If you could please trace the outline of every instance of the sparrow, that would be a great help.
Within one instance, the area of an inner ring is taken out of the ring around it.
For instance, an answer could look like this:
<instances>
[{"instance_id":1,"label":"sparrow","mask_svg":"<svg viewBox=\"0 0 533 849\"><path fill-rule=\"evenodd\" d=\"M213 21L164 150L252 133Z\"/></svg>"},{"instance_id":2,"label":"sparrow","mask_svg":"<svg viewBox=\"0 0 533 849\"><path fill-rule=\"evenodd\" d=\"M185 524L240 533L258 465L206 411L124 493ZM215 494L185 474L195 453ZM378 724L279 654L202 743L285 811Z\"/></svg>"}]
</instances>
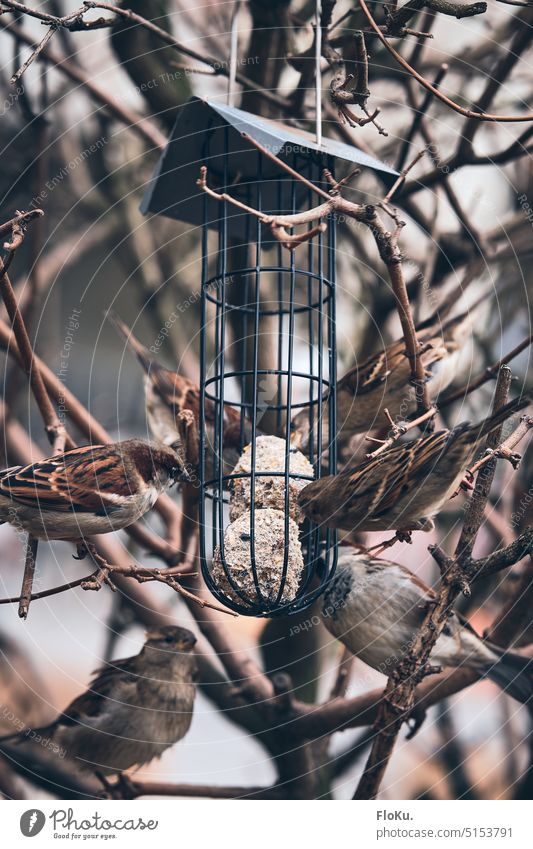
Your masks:
<instances>
[{"instance_id":1,"label":"sparrow","mask_svg":"<svg viewBox=\"0 0 533 849\"><path fill-rule=\"evenodd\" d=\"M337 439L341 447L347 444L353 435L378 428L390 429L390 418L385 414L385 409L394 421L404 421L417 407L415 389L410 382L411 368L402 337L347 372L336 384L337 425L338 429ZM442 322L442 310L438 311L416 327L417 337L421 347L421 359L426 375L431 398L435 398L451 383L457 371L459 358L471 323L472 311L486 298L487 293L467 311L446 321ZM293 440L303 451L309 442L310 419L308 410L304 410L292 419L291 428ZM325 403L322 413L323 443L327 441L327 413Z\"/></svg>"},{"instance_id":2,"label":"sparrow","mask_svg":"<svg viewBox=\"0 0 533 849\"><path fill-rule=\"evenodd\" d=\"M153 358L150 351L133 335L129 327L112 311L108 311L107 315L119 333L125 340L137 357L145 373L144 382L146 411L149 426L155 439L167 445L181 445L181 439L177 424L179 413L184 410L190 410L194 415L197 427L199 427L200 407L201 400L199 386L184 376L166 368ZM227 461L234 465L242 448L251 438L246 421L241 424L241 414L234 408L225 403L224 407L223 436L225 449L233 449L237 452ZM206 397L205 408L206 427L209 445L214 446L214 429L216 409L216 403Z\"/></svg>"},{"instance_id":3,"label":"sparrow","mask_svg":"<svg viewBox=\"0 0 533 849\"><path fill-rule=\"evenodd\" d=\"M139 654L106 665L97 671L87 691L78 697L49 725L2 737L0 741L35 742L49 741L49 748L55 747L68 758L77 761L81 769L106 774L113 774L148 763L185 736L191 724L195 694L196 663L193 650L197 638L183 627L166 626L150 630Z\"/></svg>"},{"instance_id":4,"label":"sparrow","mask_svg":"<svg viewBox=\"0 0 533 849\"><path fill-rule=\"evenodd\" d=\"M316 522L327 526L351 531L416 530L430 531L434 528L433 518L458 488L468 467L488 434L501 425L505 420L530 403L530 395L523 395L501 408L498 412L477 424L462 423L450 430L443 430L394 446L357 466L344 469L338 474L323 477L307 485L299 494L298 503L303 514Z\"/></svg>"},{"instance_id":5,"label":"sparrow","mask_svg":"<svg viewBox=\"0 0 533 849\"><path fill-rule=\"evenodd\" d=\"M183 460L172 448L138 439L131 439L122 442L83 446L29 465L11 467L0 472L0 523L9 523L39 539L78 540L88 535L106 533L128 527L150 510L159 496L176 482L189 479Z\"/></svg>"},{"instance_id":6,"label":"sparrow","mask_svg":"<svg viewBox=\"0 0 533 849\"><path fill-rule=\"evenodd\" d=\"M327 630L344 644L351 652L373 668L388 675L407 654L430 606L436 600L436 593L408 569L398 563L354 553L353 549L339 554L337 570L323 597L322 620ZM474 670L494 681L506 692L524 704L533 696L533 660L513 652L508 652L482 639L457 613L453 613L435 645L430 657L431 663L443 667L465 667Z\"/></svg>"}]
</instances>

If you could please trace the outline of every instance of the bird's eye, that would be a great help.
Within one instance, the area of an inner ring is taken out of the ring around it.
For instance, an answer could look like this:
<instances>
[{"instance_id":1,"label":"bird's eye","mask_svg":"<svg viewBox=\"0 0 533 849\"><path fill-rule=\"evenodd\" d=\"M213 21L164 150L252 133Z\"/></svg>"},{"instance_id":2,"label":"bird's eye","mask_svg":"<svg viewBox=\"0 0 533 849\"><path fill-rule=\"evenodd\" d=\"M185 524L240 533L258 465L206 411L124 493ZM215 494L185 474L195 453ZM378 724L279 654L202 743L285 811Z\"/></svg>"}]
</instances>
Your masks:
<instances>
[{"instance_id":1,"label":"bird's eye","mask_svg":"<svg viewBox=\"0 0 533 849\"><path fill-rule=\"evenodd\" d=\"M173 643L174 641L174 637L171 635L167 635L165 638L165 642L168 643Z\"/></svg>"}]
</instances>

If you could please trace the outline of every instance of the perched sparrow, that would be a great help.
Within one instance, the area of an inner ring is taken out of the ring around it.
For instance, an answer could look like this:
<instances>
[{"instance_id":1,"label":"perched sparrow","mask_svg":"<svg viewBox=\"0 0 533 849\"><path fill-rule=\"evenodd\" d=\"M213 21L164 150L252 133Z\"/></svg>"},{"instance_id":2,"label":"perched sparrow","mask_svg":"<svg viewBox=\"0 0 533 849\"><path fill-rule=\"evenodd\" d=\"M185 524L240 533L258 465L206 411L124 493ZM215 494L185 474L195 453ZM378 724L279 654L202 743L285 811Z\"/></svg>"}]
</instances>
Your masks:
<instances>
[{"instance_id":1,"label":"perched sparrow","mask_svg":"<svg viewBox=\"0 0 533 849\"><path fill-rule=\"evenodd\" d=\"M449 431L444 430L395 446L354 468L343 469L339 474L324 477L307 485L299 494L299 505L304 514L318 523L350 531L415 530L429 531L434 527L432 519L457 489L465 472L487 435L514 413L528 405L530 398L525 395L506 405L494 415L475 425L463 423Z\"/></svg>"},{"instance_id":2,"label":"perched sparrow","mask_svg":"<svg viewBox=\"0 0 533 849\"><path fill-rule=\"evenodd\" d=\"M197 384L185 377L166 368L153 358L149 350L136 339L129 327L110 311L108 316L117 330L135 353L145 373L144 381L146 410L149 425L153 435L156 439L168 445L179 445L181 440L177 424L177 417L182 410L190 410L194 415L197 425L199 425L200 403L200 390ZM224 410L223 437L225 449L235 449L238 453L250 439L246 423L241 427L241 417L238 411L226 403ZM213 433L215 417L215 403L206 398L206 423L208 430L208 443L214 445ZM228 462L234 464L239 457L236 453Z\"/></svg>"},{"instance_id":3,"label":"perched sparrow","mask_svg":"<svg viewBox=\"0 0 533 849\"><path fill-rule=\"evenodd\" d=\"M7 522L25 530L35 537L45 539L77 540L89 535L111 532L128 526L137 520L152 507L159 495L179 480L189 480L182 458L171 448L138 439L131 439L123 442L80 447L31 465L12 467L0 472L0 523Z\"/></svg>"},{"instance_id":4,"label":"perched sparrow","mask_svg":"<svg viewBox=\"0 0 533 849\"><path fill-rule=\"evenodd\" d=\"M324 596L322 612L324 626L353 653L373 668L388 675L407 653L430 605L436 598L435 592L405 567L389 561L356 554L352 551L344 551L339 557L337 571ZM442 667L463 667L474 669L495 682L517 700L526 703L533 695L533 660L511 652L506 652L482 639L454 613L437 641L431 654L431 662Z\"/></svg>"},{"instance_id":5,"label":"perched sparrow","mask_svg":"<svg viewBox=\"0 0 533 849\"><path fill-rule=\"evenodd\" d=\"M403 420L416 410L415 388L410 383L411 367L405 351L405 341L403 337L354 367L338 380L336 388L338 439L341 446L347 443L352 435L376 428L389 428L391 423L383 411L388 411L394 421ZM436 398L450 383L456 374L459 356L471 321L471 313L475 306L466 312L442 323L437 312L417 327L417 337L421 346L421 359L427 376L429 390L432 398ZM309 414L306 410L299 413L290 424L294 442L303 450L307 447L309 428ZM327 441L327 414L323 410L323 443Z\"/></svg>"},{"instance_id":6,"label":"perched sparrow","mask_svg":"<svg viewBox=\"0 0 533 849\"><path fill-rule=\"evenodd\" d=\"M77 698L49 725L0 738L19 742L46 739L85 769L110 774L147 763L185 736L191 724L195 692L194 677L197 665L192 650L197 640L190 631L180 627L168 626L149 631L144 646L138 655L111 663L99 671L87 691Z\"/></svg>"}]
</instances>

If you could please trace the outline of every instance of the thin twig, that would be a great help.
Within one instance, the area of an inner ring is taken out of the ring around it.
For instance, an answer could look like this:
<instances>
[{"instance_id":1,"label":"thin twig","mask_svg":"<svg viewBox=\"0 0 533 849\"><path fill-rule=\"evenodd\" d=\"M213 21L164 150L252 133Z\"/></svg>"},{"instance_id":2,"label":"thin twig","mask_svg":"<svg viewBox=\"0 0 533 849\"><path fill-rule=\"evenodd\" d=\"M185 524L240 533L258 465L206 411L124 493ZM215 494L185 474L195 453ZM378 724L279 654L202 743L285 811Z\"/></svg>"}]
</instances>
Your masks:
<instances>
[{"instance_id":1,"label":"thin twig","mask_svg":"<svg viewBox=\"0 0 533 849\"><path fill-rule=\"evenodd\" d=\"M427 112L432 102L432 94L427 92L421 104L415 113L410 127L403 140L396 166L397 170L401 170L404 166L409 150L411 143L417 132L421 121ZM438 89L449 69L449 67L447 63L442 63L433 81L433 86Z\"/></svg>"},{"instance_id":2,"label":"thin twig","mask_svg":"<svg viewBox=\"0 0 533 849\"><path fill-rule=\"evenodd\" d=\"M67 59L62 55L52 50L49 45L42 50L40 58L55 67L62 74L85 88L96 102L102 105L121 123L125 125L139 136L152 148L164 150L168 141L165 136L152 121L139 115L119 101L109 90L99 86L79 64ZM20 27L10 22L0 20L0 29L4 30L33 49L37 46L34 39Z\"/></svg>"},{"instance_id":3,"label":"thin twig","mask_svg":"<svg viewBox=\"0 0 533 849\"><path fill-rule=\"evenodd\" d=\"M35 573L38 544L38 540L30 535L27 540L26 547L25 564L21 592L19 602L18 614L20 618L26 619L28 614L30 603L32 599L32 590L34 577Z\"/></svg>"},{"instance_id":4,"label":"thin twig","mask_svg":"<svg viewBox=\"0 0 533 849\"><path fill-rule=\"evenodd\" d=\"M39 56L43 51L57 30L56 26L51 26L45 35L19 69L11 78L10 82L13 84L17 83L24 73Z\"/></svg>"},{"instance_id":5,"label":"thin twig","mask_svg":"<svg viewBox=\"0 0 533 849\"><path fill-rule=\"evenodd\" d=\"M56 454L64 452L66 443L70 447L74 447L74 442L67 434L64 426L60 421L48 395L39 367L35 360L35 357L22 315L18 306L12 285L7 271L15 249L9 248L10 255L6 262L0 259L0 291L14 331L23 367L29 379L32 391L44 422L46 432ZM14 238L18 241L20 236L16 226L17 234Z\"/></svg>"},{"instance_id":6,"label":"thin twig","mask_svg":"<svg viewBox=\"0 0 533 849\"><path fill-rule=\"evenodd\" d=\"M150 796L164 796L190 798L230 799L277 799L281 798L279 789L275 787L239 787L208 785L175 784L168 782L148 782L127 780L127 785L123 787L121 782L108 783L103 794L103 798L116 799L133 799Z\"/></svg>"},{"instance_id":7,"label":"thin twig","mask_svg":"<svg viewBox=\"0 0 533 849\"><path fill-rule=\"evenodd\" d=\"M95 21L84 22L83 15L92 9L102 9L110 12L145 29L158 37L165 43L178 52L210 66L218 74L227 77L229 73L228 69L218 59L204 55L178 41L172 34L132 11L109 3L86 0L81 8L66 16L60 17L36 10L14 0L6 0L3 6L38 19L56 28L64 28L71 31L89 30L115 26L115 20L101 18ZM288 108L288 103L284 98L266 89L258 90L255 82L241 73L237 73L236 81L249 89L255 91L266 100L282 108Z\"/></svg>"},{"instance_id":8,"label":"thin twig","mask_svg":"<svg viewBox=\"0 0 533 849\"><path fill-rule=\"evenodd\" d=\"M486 454L468 469L467 473L467 477L473 479L474 475L482 468L487 466L492 461L498 458L506 459L512 464L513 468L517 469L522 456L516 454L513 450L525 436L533 427L533 418L528 416L523 416L520 421L519 425L504 442L498 445L488 446Z\"/></svg>"},{"instance_id":9,"label":"thin twig","mask_svg":"<svg viewBox=\"0 0 533 849\"><path fill-rule=\"evenodd\" d=\"M43 210L37 208L26 211L17 211L14 217L0 225L0 237L6 233L11 232L15 226L24 225L30 222L35 218L44 216Z\"/></svg>"},{"instance_id":10,"label":"thin twig","mask_svg":"<svg viewBox=\"0 0 533 849\"><path fill-rule=\"evenodd\" d=\"M389 203L394 195L403 184L407 176L413 168L422 158L426 152L426 148L421 149L413 159L400 173L397 179L385 197L383 201L385 204Z\"/></svg>"},{"instance_id":11,"label":"thin twig","mask_svg":"<svg viewBox=\"0 0 533 849\"><path fill-rule=\"evenodd\" d=\"M366 458L372 458L377 456L385 451L392 445L402 436L409 431L419 426L436 415L438 411L437 406L431 406L427 411L415 419L405 423L399 423L391 420L391 434L386 440L377 439L374 437L366 437L369 441L378 442L380 443L379 447L372 452L366 454ZM384 410L385 415L388 415L388 411Z\"/></svg>"},{"instance_id":12,"label":"thin twig","mask_svg":"<svg viewBox=\"0 0 533 849\"><path fill-rule=\"evenodd\" d=\"M510 123L533 121L533 113L526 113L522 115L498 115L464 108L446 96L420 74L393 48L376 23L366 4L365 0L359 0L361 8L371 27L383 45L401 67L416 79L426 90L430 92L438 99L456 112L466 117L480 121Z\"/></svg>"}]
</instances>

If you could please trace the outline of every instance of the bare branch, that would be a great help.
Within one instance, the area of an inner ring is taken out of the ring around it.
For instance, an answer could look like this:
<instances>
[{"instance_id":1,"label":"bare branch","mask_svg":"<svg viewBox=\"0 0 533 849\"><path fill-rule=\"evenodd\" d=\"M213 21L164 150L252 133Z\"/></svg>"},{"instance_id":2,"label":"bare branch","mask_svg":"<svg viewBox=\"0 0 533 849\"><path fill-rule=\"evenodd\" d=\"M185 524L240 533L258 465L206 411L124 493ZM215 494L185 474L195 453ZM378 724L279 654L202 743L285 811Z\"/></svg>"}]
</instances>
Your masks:
<instances>
[{"instance_id":1,"label":"bare branch","mask_svg":"<svg viewBox=\"0 0 533 849\"><path fill-rule=\"evenodd\" d=\"M533 113L525 113L521 115L500 115L464 108L446 96L419 73L392 47L376 23L369 10L365 0L360 0L361 8L368 21L370 26L384 46L402 68L406 71L429 92L454 111L466 117L479 121L510 123L533 121Z\"/></svg>"}]
</instances>

